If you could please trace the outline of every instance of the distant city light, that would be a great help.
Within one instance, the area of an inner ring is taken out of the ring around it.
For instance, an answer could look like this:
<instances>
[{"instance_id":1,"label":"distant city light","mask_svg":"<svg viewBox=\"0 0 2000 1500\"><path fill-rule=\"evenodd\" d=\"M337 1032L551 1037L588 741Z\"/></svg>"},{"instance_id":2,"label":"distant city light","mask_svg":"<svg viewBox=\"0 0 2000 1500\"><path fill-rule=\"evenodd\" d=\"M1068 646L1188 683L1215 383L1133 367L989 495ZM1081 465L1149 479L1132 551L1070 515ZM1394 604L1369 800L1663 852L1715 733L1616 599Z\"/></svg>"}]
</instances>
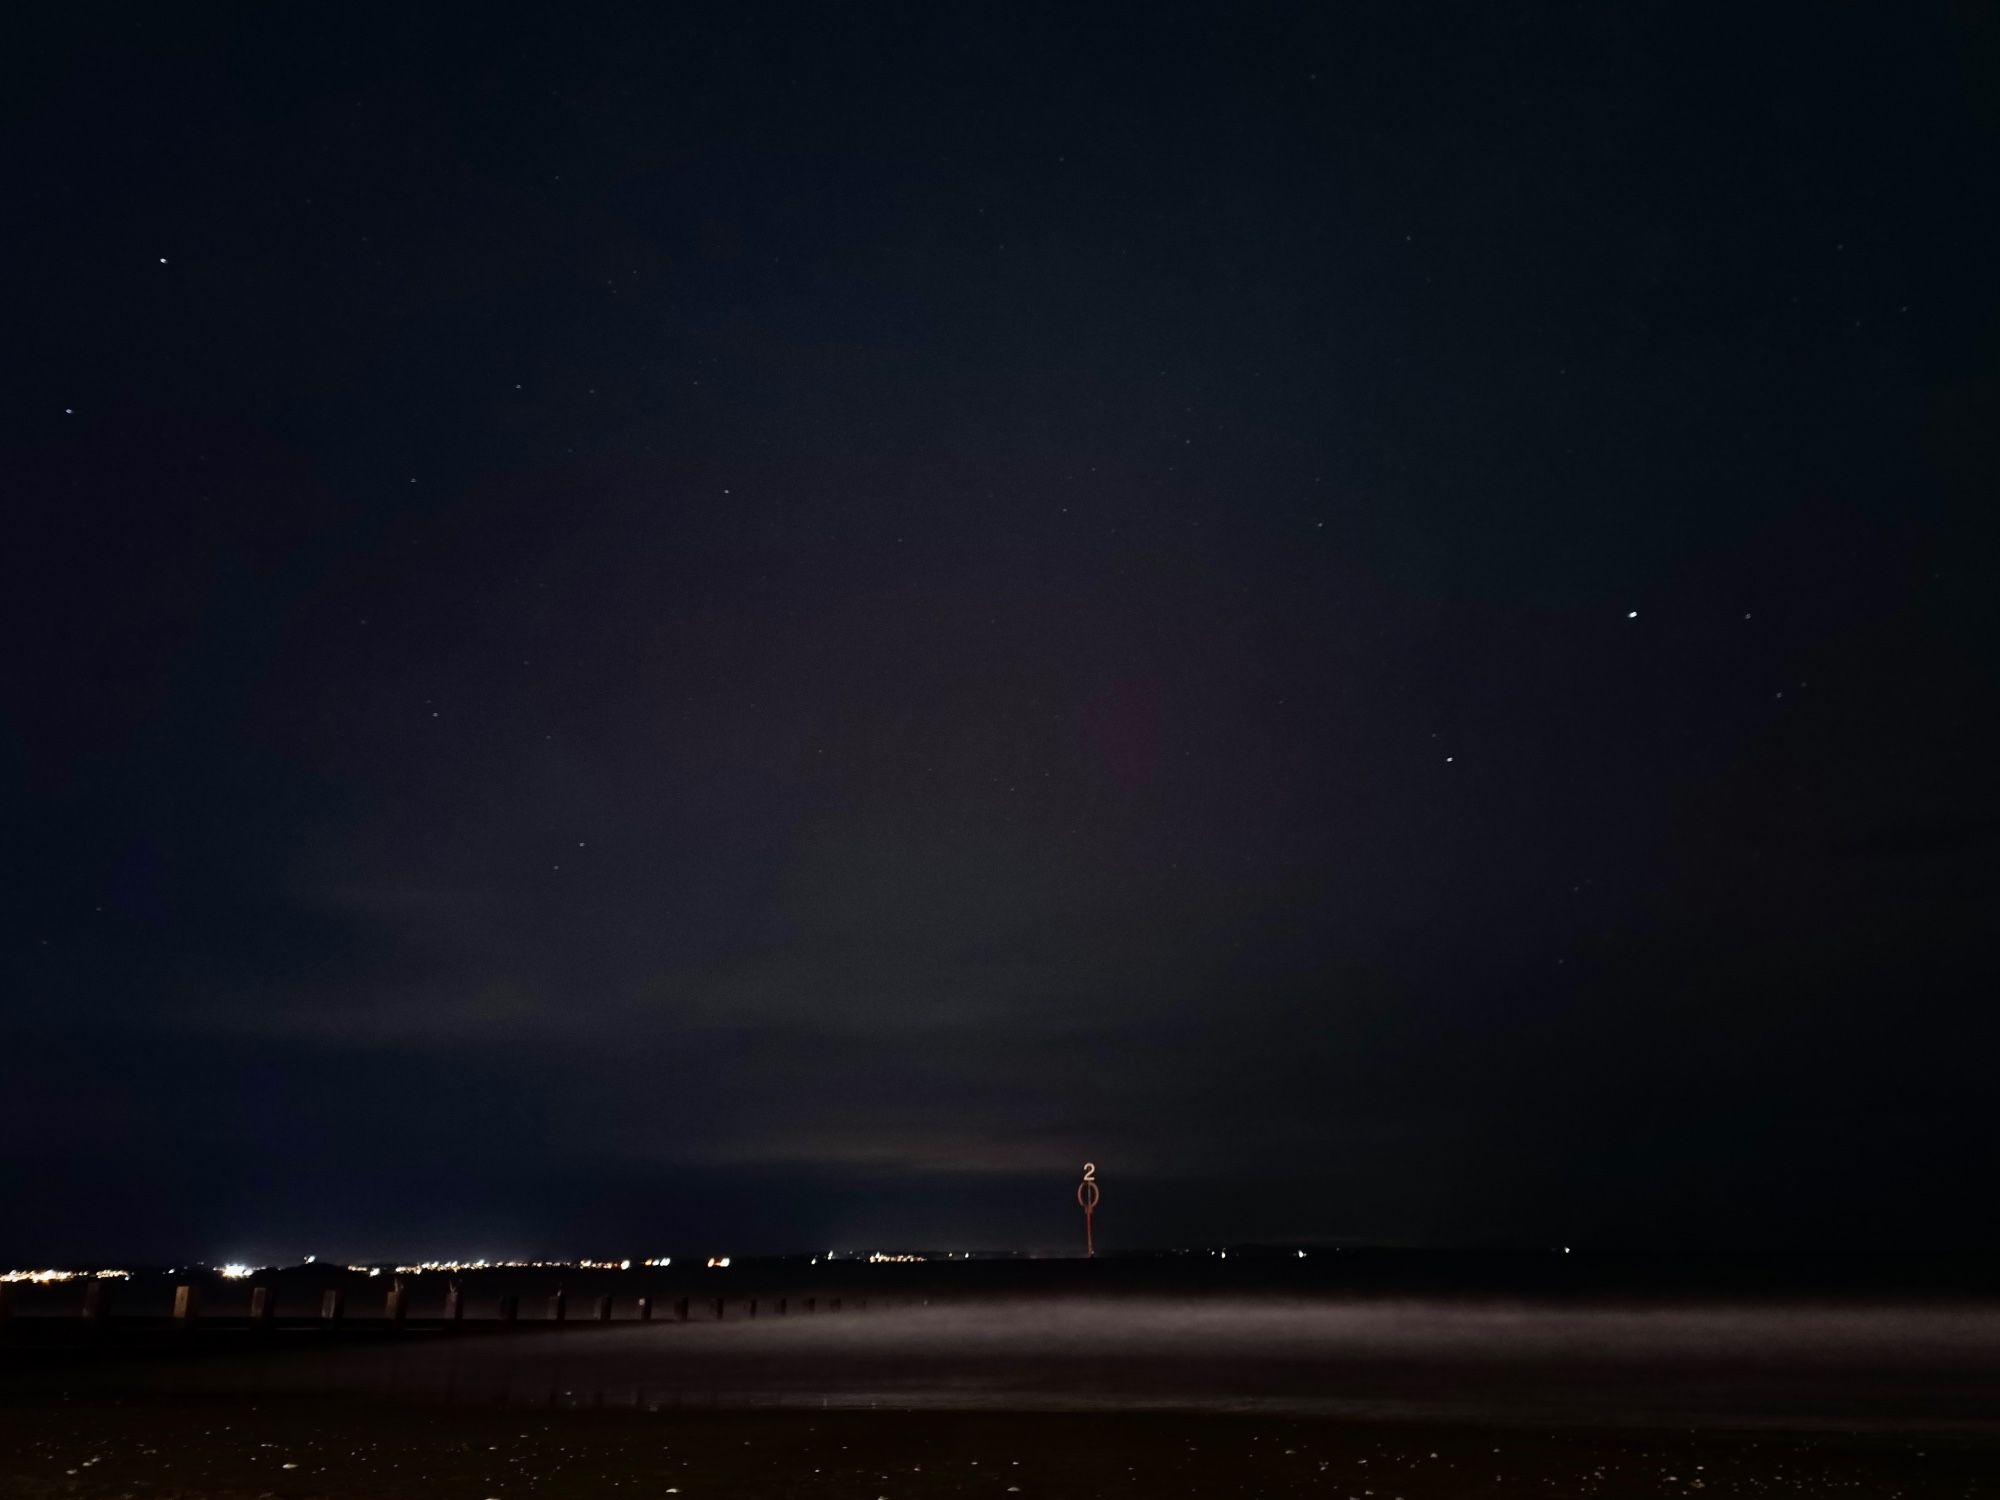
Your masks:
<instances>
[{"instance_id":1,"label":"distant city light","mask_svg":"<svg viewBox=\"0 0 2000 1500\"><path fill-rule=\"evenodd\" d=\"M253 1272L254 1268L247 1265L233 1263L224 1265L218 1268L219 1274L226 1279L243 1279L249 1277Z\"/></svg>"},{"instance_id":2,"label":"distant city light","mask_svg":"<svg viewBox=\"0 0 2000 1500\"><path fill-rule=\"evenodd\" d=\"M630 1257L614 1260L585 1258L573 1260L556 1259L510 1260L493 1261L482 1258L473 1260L434 1260L392 1267L395 1274L453 1273L500 1269L569 1269L629 1271L635 1263ZM671 1257L663 1256L644 1260L641 1264L651 1267L665 1267L671 1264ZM379 1275L381 1268L353 1265L346 1268L358 1274Z\"/></svg>"},{"instance_id":3,"label":"distant city light","mask_svg":"<svg viewBox=\"0 0 2000 1500\"><path fill-rule=\"evenodd\" d=\"M630 1260L499 1260L485 1260L421 1260L410 1266L394 1266L394 1272L400 1276L422 1276L426 1270L456 1272L463 1270L633 1270ZM381 1273L372 1266L347 1266L353 1272L368 1272L371 1277ZM661 1256L656 1260L648 1260L648 1266L665 1266L670 1263L670 1256Z\"/></svg>"},{"instance_id":4,"label":"distant city light","mask_svg":"<svg viewBox=\"0 0 2000 1500\"><path fill-rule=\"evenodd\" d=\"M132 1272L120 1269L102 1269L91 1271L52 1269L17 1269L0 1273L0 1283L25 1283L45 1284L66 1282L79 1279L114 1280L130 1280Z\"/></svg>"},{"instance_id":5,"label":"distant city light","mask_svg":"<svg viewBox=\"0 0 2000 1500\"><path fill-rule=\"evenodd\" d=\"M706 1264L710 1268L728 1268L731 1262L729 1256L709 1257Z\"/></svg>"},{"instance_id":6,"label":"distant city light","mask_svg":"<svg viewBox=\"0 0 2000 1500\"><path fill-rule=\"evenodd\" d=\"M872 1252L868 1257L869 1263L912 1263L925 1261L926 1257L920 1254Z\"/></svg>"}]
</instances>

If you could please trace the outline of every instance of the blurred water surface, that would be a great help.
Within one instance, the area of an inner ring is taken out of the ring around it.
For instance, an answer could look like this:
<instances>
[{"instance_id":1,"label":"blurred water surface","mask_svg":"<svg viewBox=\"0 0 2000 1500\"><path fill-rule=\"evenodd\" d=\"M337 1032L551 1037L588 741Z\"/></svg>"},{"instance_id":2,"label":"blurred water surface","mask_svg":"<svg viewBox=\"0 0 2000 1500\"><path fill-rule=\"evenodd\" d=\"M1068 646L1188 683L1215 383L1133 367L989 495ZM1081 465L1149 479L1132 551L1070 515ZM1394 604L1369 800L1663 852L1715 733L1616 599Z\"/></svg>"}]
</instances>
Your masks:
<instances>
[{"instance_id":1,"label":"blurred water surface","mask_svg":"<svg viewBox=\"0 0 2000 1500\"><path fill-rule=\"evenodd\" d=\"M362 1394L452 1402L661 1407L876 1407L1031 1410L1172 1409L1477 1421L2000 1432L2000 1308L1986 1305L1563 1306L1439 1301L1072 1298L1007 1301L709 1323L588 1326L510 1336L459 1337L415 1332L385 1342L321 1343L310 1329L277 1334L258 1354L68 1368L59 1379L82 1392Z\"/></svg>"}]
</instances>

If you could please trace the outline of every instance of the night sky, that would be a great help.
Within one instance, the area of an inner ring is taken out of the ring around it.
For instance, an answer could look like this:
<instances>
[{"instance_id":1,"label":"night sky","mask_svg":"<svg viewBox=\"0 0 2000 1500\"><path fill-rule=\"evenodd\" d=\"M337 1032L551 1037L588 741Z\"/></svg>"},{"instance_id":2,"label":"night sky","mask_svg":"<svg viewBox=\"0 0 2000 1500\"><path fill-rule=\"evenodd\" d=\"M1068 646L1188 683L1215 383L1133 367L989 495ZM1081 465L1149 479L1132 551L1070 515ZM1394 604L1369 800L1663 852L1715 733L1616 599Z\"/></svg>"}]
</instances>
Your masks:
<instances>
[{"instance_id":1,"label":"night sky","mask_svg":"<svg viewBox=\"0 0 2000 1500\"><path fill-rule=\"evenodd\" d=\"M1099 1163L1101 1247L1265 1240L1630 1246L2000 1244L1996 518L2000 492L2000 7L1399 4L1006 7L58 8L4 48L7 191L0 746L8 893L0 933L0 1260L1073 1245L1080 1163Z\"/></svg>"}]
</instances>

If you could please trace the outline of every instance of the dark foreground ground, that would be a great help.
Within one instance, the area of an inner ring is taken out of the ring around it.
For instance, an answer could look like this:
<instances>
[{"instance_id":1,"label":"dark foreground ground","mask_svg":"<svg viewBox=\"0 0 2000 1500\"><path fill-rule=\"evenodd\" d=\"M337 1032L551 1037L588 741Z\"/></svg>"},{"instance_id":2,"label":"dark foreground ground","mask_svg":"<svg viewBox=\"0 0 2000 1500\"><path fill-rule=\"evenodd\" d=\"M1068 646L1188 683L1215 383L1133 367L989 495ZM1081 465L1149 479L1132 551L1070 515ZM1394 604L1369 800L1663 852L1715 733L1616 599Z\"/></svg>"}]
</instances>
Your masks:
<instances>
[{"instance_id":1,"label":"dark foreground ground","mask_svg":"<svg viewBox=\"0 0 2000 1500\"><path fill-rule=\"evenodd\" d=\"M1999 1494L2000 1452L1982 1440L1877 1435L1492 1428L1154 1413L1010 1413L453 1408L366 1400L174 1398L64 1400L13 1398L0 1411L0 1494L25 1500L408 1500L510 1500L514 1497L888 1497L1041 1497L1326 1496L1378 1500L1515 1496L1960 1497Z\"/></svg>"},{"instance_id":2,"label":"dark foreground ground","mask_svg":"<svg viewBox=\"0 0 2000 1500\"><path fill-rule=\"evenodd\" d=\"M0 1341L0 1497L157 1500L514 1500L524 1497L841 1497L1323 1496L1359 1500L1495 1497L2000 1497L2000 1308L1990 1302L1752 1303L1134 1296L988 1299L779 1317L733 1309L722 1320L450 1330L444 1327L16 1324Z\"/></svg>"}]
</instances>

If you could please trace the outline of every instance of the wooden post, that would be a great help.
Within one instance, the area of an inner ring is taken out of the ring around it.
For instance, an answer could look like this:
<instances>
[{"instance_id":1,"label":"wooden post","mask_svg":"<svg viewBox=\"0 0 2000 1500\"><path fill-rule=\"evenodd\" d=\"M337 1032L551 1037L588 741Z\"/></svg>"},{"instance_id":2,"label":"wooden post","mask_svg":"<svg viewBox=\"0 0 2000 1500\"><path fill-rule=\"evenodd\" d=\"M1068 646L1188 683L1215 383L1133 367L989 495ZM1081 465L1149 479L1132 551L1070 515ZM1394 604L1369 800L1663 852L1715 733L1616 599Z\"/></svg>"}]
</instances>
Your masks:
<instances>
[{"instance_id":1,"label":"wooden post","mask_svg":"<svg viewBox=\"0 0 2000 1500\"><path fill-rule=\"evenodd\" d=\"M464 1302L462 1290L458 1285L452 1284L447 1287L444 1317L449 1324L459 1324L463 1322Z\"/></svg>"},{"instance_id":2,"label":"wooden post","mask_svg":"<svg viewBox=\"0 0 2000 1500\"><path fill-rule=\"evenodd\" d=\"M686 1322L689 1317L690 1302L688 1297L679 1297L674 1304L674 1310L677 1321Z\"/></svg>"},{"instance_id":3,"label":"wooden post","mask_svg":"<svg viewBox=\"0 0 2000 1500\"><path fill-rule=\"evenodd\" d=\"M751 1319L755 1319L758 1311L758 1300L753 1297L746 1300L746 1316Z\"/></svg>"},{"instance_id":4,"label":"wooden post","mask_svg":"<svg viewBox=\"0 0 2000 1500\"><path fill-rule=\"evenodd\" d=\"M386 1293L385 1306L385 1316L392 1324L400 1326L405 1323L407 1315L408 1291L403 1285L395 1285Z\"/></svg>"},{"instance_id":5,"label":"wooden post","mask_svg":"<svg viewBox=\"0 0 2000 1500\"><path fill-rule=\"evenodd\" d=\"M836 1314L842 1310L842 1299L837 1297L830 1299L829 1305L829 1311Z\"/></svg>"},{"instance_id":6,"label":"wooden post","mask_svg":"<svg viewBox=\"0 0 2000 1500\"><path fill-rule=\"evenodd\" d=\"M200 1309L199 1287L191 1284L184 1284L176 1287L172 1315L176 1326L190 1326L198 1320Z\"/></svg>"},{"instance_id":7,"label":"wooden post","mask_svg":"<svg viewBox=\"0 0 2000 1500\"><path fill-rule=\"evenodd\" d=\"M596 1298L595 1321L602 1323L609 1323L612 1318L612 1298L607 1295Z\"/></svg>"},{"instance_id":8,"label":"wooden post","mask_svg":"<svg viewBox=\"0 0 2000 1500\"><path fill-rule=\"evenodd\" d=\"M323 1323L334 1324L344 1320L345 1297L344 1289L335 1287L323 1289L320 1307L320 1318Z\"/></svg>"},{"instance_id":9,"label":"wooden post","mask_svg":"<svg viewBox=\"0 0 2000 1500\"><path fill-rule=\"evenodd\" d=\"M781 1296L775 1299L774 1308L774 1316L785 1316L787 1308L787 1298Z\"/></svg>"},{"instance_id":10,"label":"wooden post","mask_svg":"<svg viewBox=\"0 0 2000 1500\"><path fill-rule=\"evenodd\" d=\"M725 1299L721 1297L713 1298L713 1303L716 1321L723 1321L725 1317Z\"/></svg>"},{"instance_id":11,"label":"wooden post","mask_svg":"<svg viewBox=\"0 0 2000 1500\"><path fill-rule=\"evenodd\" d=\"M636 1316L639 1321L650 1322L653 1314L653 1298L649 1295L642 1295L637 1299Z\"/></svg>"},{"instance_id":12,"label":"wooden post","mask_svg":"<svg viewBox=\"0 0 2000 1500\"><path fill-rule=\"evenodd\" d=\"M108 1287L105 1281L93 1280L85 1286L82 1309L82 1317L90 1322L102 1322L106 1316L108 1304Z\"/></svg>"},{"instance_id":13,"label":"wooden post","mask_svg":"<svg viewBox=\"0 0 2000 1500\"><path fill-rule=\"evenodd\" d=\"M251 1289L249 1309L249 1320L253 1326L267 1328L271 1326L273 1319L273 1299L270 1287L255 1286Z\"/></svg>"},{"instance_id":14,"label":"wooden post","mask_svg":"<svg viewBox=\"0 0 2000 1500\"><path fill-rule=\"evenodd\" d=\"M558 1290L548 1299L548 1320L559 1323L564 1322L566 1318L566 1295L564 1291Z\"/></svg>"},{"instance_id":15,"label":"wooden post","mask_svg":"<svg viewBox=\"0 0 2000 1500\"><path fill-rule=\"evenodd\" d=\"M499 1302L499 1318L504 1323L513 1323L518 1321L519 1303L518 1295L503 1295Z\"/></svg>"},{"instance_id":16,"label":"wooden post","mask_svg":"<svg viewBox=\"0 0 2000 1500\"><path fill-rule=\"evenodd\" d=\"M811 1314L815 1311L816 1299L813 1297L807 1297L802 1300L801 1308L803 1312L807 1314Z\"/></svg>"}]
</instances>

